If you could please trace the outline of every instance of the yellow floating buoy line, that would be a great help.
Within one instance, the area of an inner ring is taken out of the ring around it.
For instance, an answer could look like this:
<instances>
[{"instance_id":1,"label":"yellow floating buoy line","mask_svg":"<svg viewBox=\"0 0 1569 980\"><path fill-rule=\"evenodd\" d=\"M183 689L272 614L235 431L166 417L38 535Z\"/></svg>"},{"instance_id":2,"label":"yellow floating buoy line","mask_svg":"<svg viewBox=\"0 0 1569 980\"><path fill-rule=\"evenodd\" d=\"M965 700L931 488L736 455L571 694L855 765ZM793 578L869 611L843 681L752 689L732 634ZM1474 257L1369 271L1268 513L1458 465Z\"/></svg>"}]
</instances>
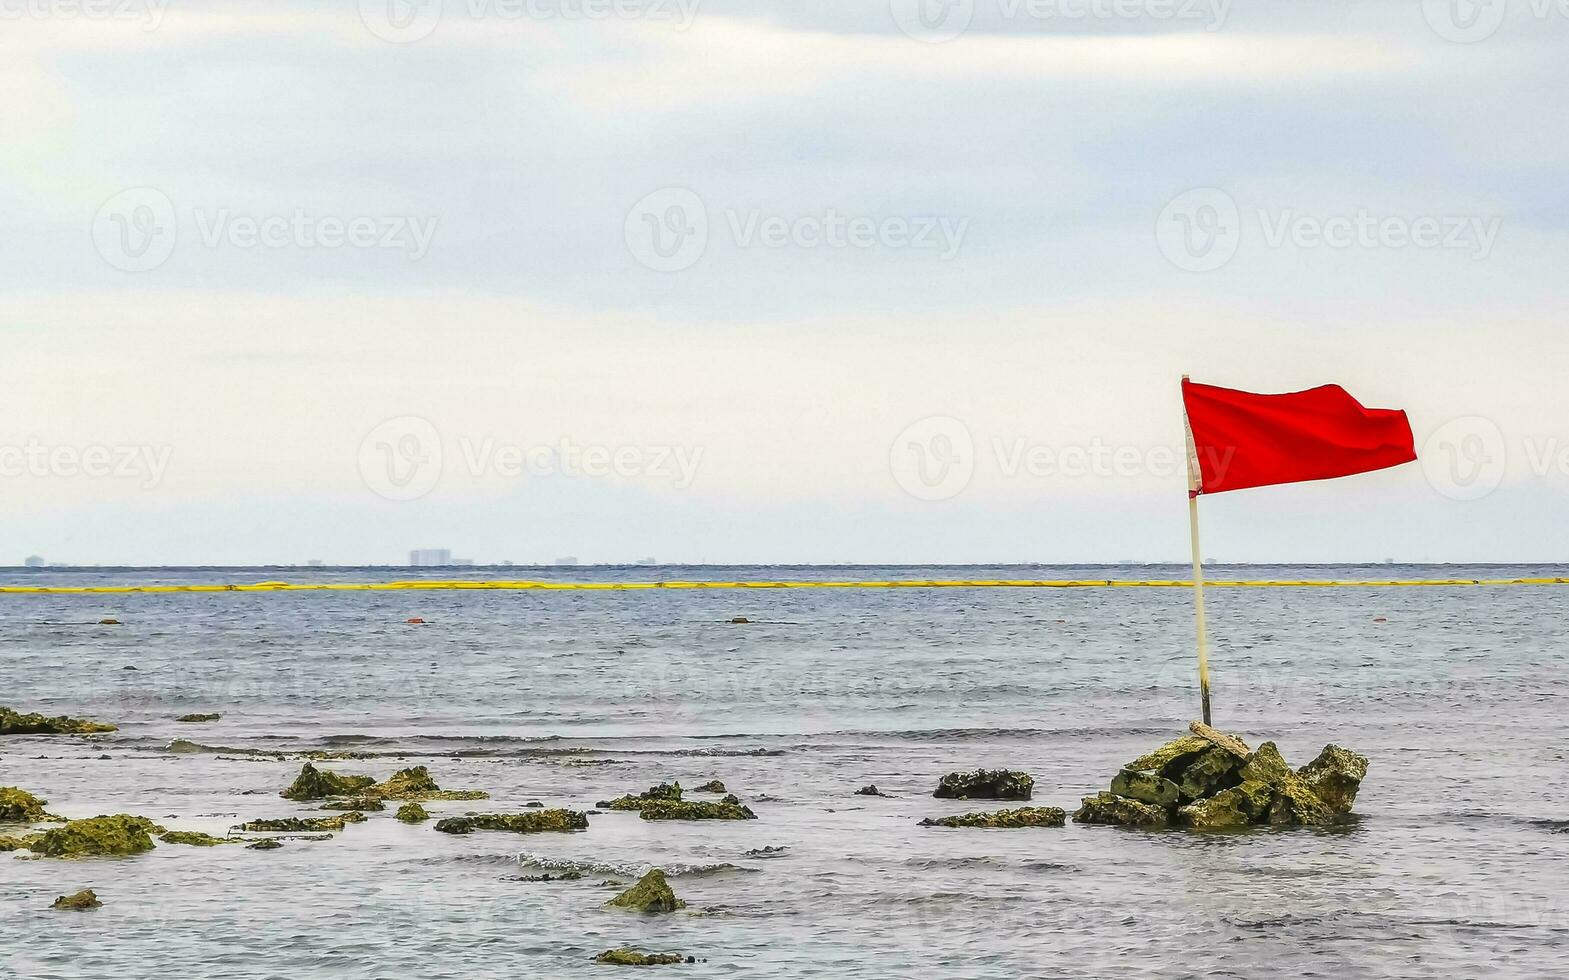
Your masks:
<instances>
[{"instance_id":1,"label":"yellow floating buoy line","mask_svg":"<svg viewBox=\"0 0 1569 980\"><path fill-rule=\"evenodd\" d=\"M369 583L289 583L277 581L242 584L122 585L88 586L0 586L0 594L39 595L163 593L417 591L615 591L735 589L971 589L996 588L1047 589L1136 588L1192 588L1192 580L1155 580L1078 579L1074 580L877 580L596 582L500 581L448 581L422 580ZM1569 578L1443 579L1405 579L1206 580L1206 588L1450 587L1560 585L1569 583Z\"/></svg>"}]
</instances>

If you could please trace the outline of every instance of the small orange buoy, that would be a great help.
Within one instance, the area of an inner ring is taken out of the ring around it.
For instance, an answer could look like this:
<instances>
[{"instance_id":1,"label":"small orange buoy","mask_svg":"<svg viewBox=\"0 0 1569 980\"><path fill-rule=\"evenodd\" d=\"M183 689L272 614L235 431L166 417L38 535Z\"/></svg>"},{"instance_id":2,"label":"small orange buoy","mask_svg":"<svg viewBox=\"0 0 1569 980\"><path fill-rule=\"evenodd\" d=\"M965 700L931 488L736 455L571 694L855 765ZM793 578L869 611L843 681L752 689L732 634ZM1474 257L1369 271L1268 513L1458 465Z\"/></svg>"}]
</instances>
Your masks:
<instances>
[{"instance_id":1,"label":"small orange buoy","mask_svg":"<svg viewBox=\"0 0 1569 980\"><path fill-rule=\"evenodd\" d=\"M1388 620L1384 617L1375 617L1372 622L1379 623L1386 623Z\"/></svg>"},{"instance_id":2,"label":"small orange buoy","mask_svg":"<svg viewBox=\"0 0 1569 980\"><path fill-rule=\"evenodd\" d=\"M424 625L425 621L421 618L416 617L412 617L406 620L406 624L411 625Z\"/></svg>"}]
</instances>

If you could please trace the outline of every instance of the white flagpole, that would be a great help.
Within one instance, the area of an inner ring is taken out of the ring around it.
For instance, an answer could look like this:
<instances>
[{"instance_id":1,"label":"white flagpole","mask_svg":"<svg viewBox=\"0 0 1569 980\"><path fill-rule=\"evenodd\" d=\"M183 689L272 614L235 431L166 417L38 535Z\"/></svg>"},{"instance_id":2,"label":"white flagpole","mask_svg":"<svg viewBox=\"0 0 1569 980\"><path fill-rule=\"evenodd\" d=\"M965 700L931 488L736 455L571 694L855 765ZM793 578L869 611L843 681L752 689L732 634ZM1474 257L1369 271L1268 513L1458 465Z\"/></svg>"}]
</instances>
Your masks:
<instances>
[{"instance_id":1,"label":"white flagpole","mask_svg":"<svg viewBox=\"0 0 1569 980\"><path fill-rule=\"evenodd\" d=\"M1207 649L1207 636L1204 597L1204 588L1198 517L1198 498L1202 485L1202 476L1197 457L1196 446L1184 406L1184 427L1186 436L1190 526L1199 683L1201 695L1202 720L1207 725L1212 724ZM1183 375L1183 382L1189 381L1189 375Z\"/></svg>"}]
</instances>

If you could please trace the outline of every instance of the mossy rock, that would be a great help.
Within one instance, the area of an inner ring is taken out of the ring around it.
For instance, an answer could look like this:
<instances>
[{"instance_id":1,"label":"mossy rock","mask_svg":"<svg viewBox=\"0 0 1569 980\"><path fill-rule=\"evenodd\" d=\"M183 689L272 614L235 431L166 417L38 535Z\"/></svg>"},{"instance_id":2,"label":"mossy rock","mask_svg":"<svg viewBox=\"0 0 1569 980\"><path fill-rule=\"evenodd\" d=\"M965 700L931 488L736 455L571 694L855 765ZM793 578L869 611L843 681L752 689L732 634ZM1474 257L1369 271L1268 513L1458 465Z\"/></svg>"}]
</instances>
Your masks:
<instances>
[{"instance_id":1,"label":"mossy rock","mask_svg":"<svg viewBox=\"0 0 1569 980\"><path fill-rule=\"evenodd\" d=\"M166 843L202 847L209 847L240 842L233 839L215 837L201 832L189 831L170 831L160 835L159 840Z\"/></svg>"},{"instance_id":2,"label":"mossy rock","mask_svg":"<svg viewBox=\"0 0 1569 980\"><path fill-rule=\"evenodd\" d=\"M1217 830L1239 828L1263 822L1267 818L1274 796L1273 791L1262 782L1245 782L1205 799L1201 799L1178 809L1178 821L1191 828Z\"/></svg>"},{"instance_id":3,"label":"mossy rock","mask_svg":"<svg viewBox=\"0 0 1569 980\"><path fill-rule=\"evenodd\" d=\"M1145 772L1124 768L1111 780L1110 791L1115 795L1136 800L1166 809L1176 805L1180 796L1178 785L1151 772Z\"/></svg>"},{"instance_id":4,"label":"mossy rock","mask_svg":"<svg viewBox=\"0 0 1569 980\"><path fill-rule=\"evenodd\" d=\"M953 799L986 799L1028 801L1032 796L1034 780L1028 773L1005 770L977 770L950 773L941 778L939 785L932 795L936 798Z\"/></svg>"},{"instance_id":5,"label":"mossy rock","mask_svg":"<svg viewBox=\"0 0 1569 980\"><path fill-rule=\"evenodd\" d=\"M236 829L246 832L277 833L314 833L343 831L348 823L364 822L367 818L360 812L354 811L334 817L302 818L295 817L275 819L259 819L237 825Z\"/></svg>"},{"instance_id":6,"label":"mossy rock","mask_svg":"<svg viewBox=\"0 0 1569 980\"><path fill-rule=\"evenodd\" d=\"M919 826L938 826L952 828L986 828L1009 829L1035 827L1064 827L1066 819L1065 810L1053 807L1027 807L993 812L979 812L939 818L929 818L921 821Z\"/></svg>"},{"instance_id":7,"label":"mossy rock","mask_svg":"<svg viewBox=\"0 0 1569 980\"><path fill-rule=\"evenodd\" d=\"M1274 796L1267 819L1272 825L1328 825L1337 822L1337 813L1311 789L1306 781L1289 768L1274 742L1264 742L1252 755L1241 771L1243 781L1265 784L1273 791Z\"/></svg>"},{"instance_id":8,"label":"mossy rock","mask_svg":"<svg viewBox=\"0 0 1569 980\"><path fill-rule=\"evenodd\" d=\"M695 962L692 958L676 953L645 953L628 948L606 950L594 957L594 962L607 965L634 966L669 965Z\"/></svg>"},{"instance_id":9,"label":"mossy rock","mask_svg":"<svg viewBox=\"0 0 1569 980\"><path fill-rule=\"evenodd\" d=\"M640 819L655 821L682 820L757 820L756 814L744 805L720 802L672 801L648 801L640 809Z\"/></svg>"},{"instance_id":10,"label":"mossy rock","mask_svg":"<svg viewBox=\"0 0 1569 980\"><path fill-rule=\"evenodd\" d=\"M597 802L596 807L600 809L619 811L637 811L642 809L644 805L653 802L678 802L682 800L683 792L679 782L672 783L661 783L640 794L634 795L629 794L615 799Z\"/></svg>"},{"instance_id":11,"label":"mossy rock","mask_svg":"<svg viewBox=\"0 0 1569 980\"><path fill-rule=\"evenodd\" d=\"M34 853L48 857L107 856L132 855L152 850L155 846L151 835L163 830L146 818L124 815L101 815L93 818L70 821L61 827L39 834L29 847Z\"/></svg>"},{"instance_id":12,"label":"mossy rock","mask_svg":"<svg viewBox=\"0 0 1569 980\"><path fill-rule=\"evenodd\" d=\"M1163 828L1169 823L1168 811L1161 807L1115 795L1108 792L1102 792L1095 796L1083 798L1081 808L1072 815L1075 823L1097 825L1110 825L1149 828Z\"/></svg>"},{"instance_id":13,"label":"mossy rock","mask_svg":"<svg viewBox=\"0 0 1569 980\"><path fill-rule=\"evenodd\" d=\"M75 735L113 732L118 730L115 725L64 716L48 717L38 713L22 714L8 708L0 707L0 735Z\"/></svg>"},{"instance_id":14,"label":"mossy rock","mask_svg":"<svg viewBox=\"0 0 1569 980\"><path fill-rule=\"evenodd\" d=\"M278 849L284 846L282 842L273 838L266 838L247 845L247 849L260 850L267 850Z\"/></svg>"},{"instance_id":15,"label":"mossy rock","mask_svg":"<svg viewBox=\"0 0 1569 980\"><path fill-rule=\"evenodd\" d=\"M694 791L707 793L724 794L728 792L727 788L723 782L716 779L697 787Z\"/></svg>"},{"instance_id":16,"label":"mossy rock","mask_svg":"<svg viewBox=\"0 0 1569 980\"><path fill-rule=\"evenodd\" d=\"M1185 735L1127 764L1124 768L1131 770L1153 772L1170 779L1190 762L1214 747L1210 741L1196 735Z\"/></svg>"},{"instance_id":17,"label":"mossy rock","mask_svg":"<svg viewBox=\"0 0 1569 980\"><path fill-rule=\"evenodd\" d=\"M69 896L60 896L51 904L51 909L57 910L84 911L100 908L103 904L92 889L86 889Z\"/></svg>"},{"instance_id":18,"label":"mossy rock","mask_svg":"<svg viewBox=\"0 0 1569 980\"><path fill-rule=\"evenodd\" d=\"M686 903L677 897L668 883L663 870L655 868L649 871L634 885L605 903L606 908L619 908L648 913L672 912L685 907Z\"/></svg>"},{"instance_id":19,"label":"mossy rock","mask_svg":"<svg viewBox=\"0 0 1569 980\"><path fill-rule=\"evenodd\" d=\"M1335 813L1344 814L1351 812L1361 783L1365 779L1369 764L1366 757L1347 749L1332 744L1325 747L1313 761L1297 770L1298 777Z\"/></svg>"},{"instance_id":20,"label":"mossy rock","mask_svg":"<svg viewBox=\"0 0 1569 980\"><path fill-rule=\"evenodd\" d=\"M1183 769L1178 787L1182 802L1186 803L1210 797L1241 783L1240 771L1245 762L1229 751L1218 747L1213 747L1200 755Z\"/></svg>"},{"instance_id":21,"label":"mossy rock","mask_svg":"<svg viewBox=\"0 0 1569 980\"><path fill-rule=\"evenodd\" d=\"M430 819L430 814L417 802L407 802L400 806L395 815L396 819L402 822L414 824L424 822Z\"/></svg>"},{"instance_id":22,"label":"mossy rock","mask_svg":"<svg viewBox=\"0 0 1569 980\"><path fill-rule=\"evenodd\" d=\"M294 782L280 794L283 798L298 801L312 801L356 794L374 785L376 781L373 777L360 775L344 775L317 769L312 763L307 762Z\"/></svg>"},{"instance_id":23,"label":"mossy rock","mask_svg":"<svg viewBox=\"0 0 1569 980\"><path fill-rule=\"evenodd\" d=\"M379 798L371 797L352 797L332 800L322 805L320 809L324 810L347 811L378 812L386 810L386 804Z\"/></svg>"},{"instance_id":24,"label":"mossy rock","mask_svg":"<svg viewBox=\"0 0 1569 980\"><path fill-rule=\"evenodd\" d=\"M387 780L369 787L369 794L387 800L425 802L441 800L459 801L489 799L489 794L482 791L464 791L442 790L424 765L398 770Z\"/></svg>"},{"instance_id":25,"label":"mossy rock","mask_svg":"<svg viewBox=\"0 0 1569 980\"><path fill-rule=\"evenodd\" d=\"M194 713L181 716L175 719L178 723L206 723L218 721L223 717L218 713Z\"/></svg>"},{"instance_id":26,"label":"mossy rock","mask_svg":"<svg viewBox=\"0 0 1569 980\"><path fill-rule=\"evenodd\" d=\"M587 816L582 812L563 809L545 809L522 814L485 814L448 818L438 821L434 829L439 832L457 835L465 835L477 830L500 831L518 833L567 832L586 830L589 826Z\"/></svg>"},{"instance_id":27,"label":"mossy rock","mask_svg":"<svg viewBox=\"0 0 1569 980\"><path fill-rule=\"evenodd\" d=\"M47 801L16 787L0 787L0 823L35 823L54 818L43 809Z\"/></svg>"},{"instance_id":28,"label":"mossy rock","mask_svg":"<svg viewBox=\"0 0 1569 980\"><path fill-rule=\"evenodd\" d=\"M41 837L40 833L31 835L9 836L0 835L0 853L12 852L16 850L31 849Z\"/></svg>"}]
</instances>

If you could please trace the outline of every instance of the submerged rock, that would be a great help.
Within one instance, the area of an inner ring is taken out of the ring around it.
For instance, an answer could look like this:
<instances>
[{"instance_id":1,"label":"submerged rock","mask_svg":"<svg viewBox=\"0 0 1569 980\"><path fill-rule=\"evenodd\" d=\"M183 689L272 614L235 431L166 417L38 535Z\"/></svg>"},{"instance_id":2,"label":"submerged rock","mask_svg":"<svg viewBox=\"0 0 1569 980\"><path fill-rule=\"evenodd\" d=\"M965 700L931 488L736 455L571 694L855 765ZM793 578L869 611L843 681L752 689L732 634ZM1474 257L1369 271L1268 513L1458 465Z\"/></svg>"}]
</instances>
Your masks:
<instances>
[{"instance_id":1,"label":"submerged rock","mask_svg":"<svg viewBox=\"0 0 1569 980\"><path fill-rule=\"evenodd\" d=\"M937 798L962 799L1030 800L1035 782L1029 774L1017 771L997 770L976 770L969 772L956 772L943 776L933 796Z\"/></svg>"},{"instance_id":2,"label":"submerged rock","mask_svg":"<svg viewBox=\"0 0 1569 980\"><path fill-rule=\"evenodd\" d=\"M1065 825L1066 814L1063 809L1052 807L1028 807L992 812L978 812L955 816L923 819L918 826L938 826L952 828L1000 828L1061 827Z\"/></svg>"},{"instance_id":3,"label":"submerged rock","mask_svg":"<svg viewBox=\"0 0 1569 980\"><path fill-rule=\"evenodd\" d=\"M24 849L31 849L41 835L35 835L8 836L0 835L0 853L4 853Z\"/></svg>"},{"instance_id":4,"label":"submerged rock","mask_svg":"<svg viewBox=\"0 0 1569 980\"><path fill-rule=\"evenodd\" d=\"M0 823L35 823L55 818L43 809L47 801L16 787L0 787Z\"/></svg>"},{"instance_id":5,"label":"submerged rock","mask_svg":"<svg viewBox=\"0 0 1569 980\"><path fill-rule=\"evenodd\" d=\"M320 809L325 810L341 810L375 812L385 811L386 807L380 798L372 797L357 797L332 800L322 805Z\"/></svg>"},{"instance_id":6,"label":"submerged rock","mask_svg":"<svg viewBox=\"0 0 1569 980\"><path fill-rule=\"evenodd\" d=\"M62 716L48 717L38 713L22 714L8 708L0 707L0 735L64 735L93 734L117 731L117 726L88 720Z\"/></svg>"},{"instance_id":7,"label":"submerged rock","mask_svg":"<svg viewBox=\"0 0 1569 980\"><path fill-rule=\"evenodd\" d=\"M218 838L201 832L189 831L170 831L160 835L159 840L166 843L203 847L209 847L240 842L229 838Z\"/></svg>"},{"instance_id":8,"label":"submerged rock","mask_svg":"<svg viewBox=\"0 0 1569 980\"><path fill-rule=\"evenodd\" d=\"M376 781L373 777L361 775L343 775L324 770L318 770L311 762L306 762L296 780L280 794L283 798L298 801L311 801L353 795L374 785Z\"/></svg>"},{"instance_id":9,"label":"submerged rock","mask_svg":"<svg viewBox=\"0 0 1569 980\"><path fill-rule=\"evenodd\" d=\"M283 843L275 838L266 838L247 845L247 849L262 850L268 850L283 848Z\"/></svg>"},{"instance_id":10,"label":"submerged rock","mask_svg":"<svg viewBox=\"0 0 1569 980\"><path fill-rule=\"evenodd\" d=\"M771 858L781 856L789 850L789 847L785 845L768 845L758 849L752 849L745 852L743 856L757 858Z\"/></svg>"},{"instance_id":11,"label":"submerged rock","mask_svg":"<svg viewBox=\"0 0 1569 980\"><path fill-rule=\"evenodd\" d=\"M663 871L657 868L649 871L634 885L605 904L606 908L623 908L646 913L657 913L670 912L685 907L686 903L677 897L668 883Z\"/></svg>"},{"instance_id":12,"label":"submerged rock","mask_svg":"<svg viewBox=\"0 0 1569 980\"><path fill-rule=\"evenodd\" d=\"M1092 797L1083 798L1081 808L1073 814L1074 823L1154 828L1165 827L1168 823L1168 812L1165 808L1115 795L1107 791Z\"/></svg>"},{"instance_id":13,"label":"submerged rock","mask_svg":"<svg viewBox=\"0 0 1569 980\"><path fill-rule=\"evenodd\" d=\"M103 904L92 889L86 889L69 896L60 896L51 904L51 909L58 910L84 911L100 908Z\"/></svg>"},{"instance_id":14,"label":"submerged rock","mask_svg":"<svg viewBox=\"0 0 1569 980\"><path fill-rule=\"evenodd\" d=\"M221 719L222 715L218 713L194 713L181 716L175 719L178 723L204 723L217 721Z\"/></svg>"},{"instance_id":15,"label":"submerged rock","mask_svg":"<svg viewBox=\"0 0 1569 980\"><path fill-rule=\"evenodd\" d=\"M693 791L709 793L724 794L728 792L725 785L722 781L715 779L698 787Z\"/></svg>"},{"instance_id":16,"label":"submerged rock","mask_svg":"<svg viewBox=\"0 0 1569 980\"><path fill-rule=\"evenodd\" d=\"M650 954L627 948L606 950L594 957L594 962L607 965L634 966L666 965L696 962L693 958L677 953L656 953Z\"/></svg>"},{"instance_id":17,"label":"submerged rock","mask_svg":"<svg viewBox=\"0 0 1569 980\"><path fill-rule=\"evenodd\" d=\"M892 798L891 795L881 792L873 783L854 791L854 795L870 796L875 797Z\"/></svg>"},{"instance_id":18,"label":"submerged rock","mask_svg":"<svg viewBox=\"0 0 1569 980\"><path fill-rule=\"evenodd\" d=\"M1256 782L1244 782L1239 785L1222 791L1212 797L1198 800L1178 809L1178 819L1184 825L1200 829L1229 829L1247 826L1262 822L1266 819L1273 799L1273 791L1266 785Z\"/></svg>"},{"instance_id":19,"label":"submerged rock","mask_svg":"<svg viewBox=\"0 0 1569 980\"><path fill-rule=\"evenodd\" d=\"M370 787L368 793L383 799L425 802L441 800L480 800L489 798L489 793L482 791L464 791L442 790L424 765L400 770L387 780Z\"/></svg>"},{"instance_id":20,"label":"submerged rock","mask_svg":"<svg viewBox=\"0 0 1569 980\"><path fill-rule=\"evenodd\" d=\"M1369 760L1360 754L1332 744L1325 747L1313 761L1297 770L1297 774L1306 785L1336 813L1345 814L1351 811L1361 782L1366 776Z\"/></svg>"},{"instance_id":21,"label":"submerged rock","mask_svg":"<svg viewBox=\"0 0 1569 980\"><path fill-rule=\"evenodd\" d=\"M397 820L407 823L420 823L430 819L430 815L418 802L410 802L402 804L395 815Z\"/></svg>"},{"instance_id":22,"label":"submerged rock","mask_svg":"<svg viewBox=\"0 0 1569 980\"><path fill-rule=\"evenodd\" d=\"M442 819L435 824L435 831L457 835L465 835L477 830L501 831L519 833L564 832L585 830L589 827L587 816L582 812L563 809L549 809L520 814L482 814Z\"/></svg>"},{"instance_id":23,"label":"submerged rock","mask_svg":"<svg viewBox=\"0 0 1569 980\"><path fill-rule=\"evenodd\" d=\"M756 814L747 807L738 803L682 801L647 801L640 809L640 817L645 820L747 820L757 819Z\"/></svg>"},{"instance_id":24,"label":"submerged rock","mask_svg":"<svg viewBox=\"0 0 1569 980\"><path fill-rule=\"evenodd\" d=\"M1180 792L1177 784L1153 773L1124 768L1112 780L1110 790L1115 795L1165 808L1173 807L1179 801Z\"/></svg>"},{"instance_id":25,"label":"submerged rock","mask_svg":"<svg viewBox=\"0 0 1569 980\"><path fill-rule=\"evenodd\" d=\"M364 822L367 818L361 813L354 811L334 817L302 818L258 819L237 825L236 829L246 832L281 833L316 833L337 831L342 832L348 823Z\"/></svg>"},{"instance_id":26,"label":"submerged rock","mask_svg":"<svg viewBox=\"0 0 1569 980\"><path fill-rule=\"evenodd\" d=\"M652 802L678 802L682 800L682 789L678 781L672 784L661 783L640 794L634 795L627 795L611 800L597 802L596 807L607 810L626 811L641 810L645 804Z\"/></svg>"},{"instance_id":27,"label":"submerged rock","mask_svg":"<svg viewBox=\"0 0 1569 980\"><path fill-rule=\"evenodd\" d=\"M507 878L505 880L529 883L545 883L568 882L582 880L585 876L582 872L574 871L567 871L558 875L546 874L534 876L523 876Z\"/></svg>"},{"instance_id":28,"label":"submerged rock","mask_svg":"<svg viewBox=\"0 0 1569 980\"><path fill-rule=\"evenodd\" d=\"M70 821L63 826L38 835L28 846L37 855L55 857L130 855L152 850L155 846L151 834L163 832L161 828L146 818L124 815L101 815L93 818Z\"/></svg>"}]
</instances>

